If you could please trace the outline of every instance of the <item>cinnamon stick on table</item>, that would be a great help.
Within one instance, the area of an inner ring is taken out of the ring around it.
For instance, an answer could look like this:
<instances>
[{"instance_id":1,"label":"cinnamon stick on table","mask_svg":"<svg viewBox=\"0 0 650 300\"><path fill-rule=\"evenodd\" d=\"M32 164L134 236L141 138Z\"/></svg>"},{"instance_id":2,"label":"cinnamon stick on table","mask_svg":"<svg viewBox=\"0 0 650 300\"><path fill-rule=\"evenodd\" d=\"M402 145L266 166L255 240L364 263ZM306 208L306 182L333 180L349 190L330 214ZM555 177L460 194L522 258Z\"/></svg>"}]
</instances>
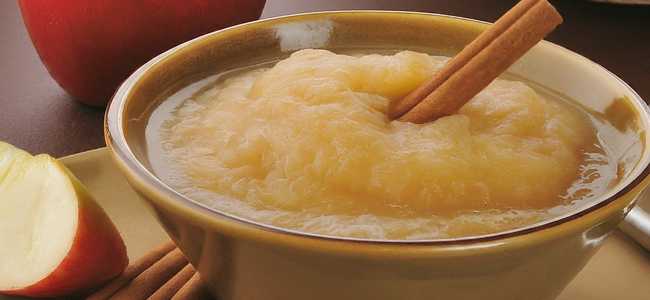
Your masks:
<instances>
[{"instance_id":1,"label":"cinnamon stick on table","mask_svg":"<svg viewBox=\"0 0 650 300\"><path fill-rule=\"evenodd\" d=\"M123 274L114 279L85 299L92 300L117 300L121 299L134 300L142 300L147 299L151 300L162 299L193 300L212 299L202 284L198 274L172 242L167 242L151 251L126 268Z\"/></svg>"},{"instance_id":2,"label":"cinnamon stick on table","mask_svg":"<svg viewBox=\"0 0 650 300\"><path fill-rule=\"evenodd\" d=\"M151 300L165 300L172 299L183 286L187 285L189 280L193 277L196 273L193 267L188 263L184 268L168 281L154 292L154 293L146 299Z\"/></svg>"},{"instance_id":3,"label":"cinnamon stick on table","mask_svg":"<svg viewBox=\"0 0 650 300\"><path fill-rule=\"evenodd\" d=\"M110 299L119 300L125 300L146 299L151 296L169 280L176 274L184 268L188 263L187 261L179 249L174 249L146 270L141 273L130 282L115 293Z\"/></svg>"},{"instance_id":4,"label":"cinnamon stick on table","mask_svg":"<svg viewBox=\"0 0 650 300\"><path fill-rule=\"evenodd\" d=\"M488 85L497 77L562 22L562 18L552 5L545 0L523 0L505 14L454 57L437 73L429 80L421 85L405 97L392 102L389 106L387 114L389 118L416 123L425 123L455 112Z\"/></svg>"},{"instance_id":5,"label":"cinnamon stick on table","mask_svg":"<svg viewBox=\"0 0 650 300\"><path fill-rule=\"evenodd\" d=\"M111 298L116 293L125 286L129 284L132 280L145 271L177 247L170 241L161 245L158 247L152 250L134 263L128 266L120 276L112 280L103 287L86 298L88 300L103 300Z\"/></svg>"}]
</instances>

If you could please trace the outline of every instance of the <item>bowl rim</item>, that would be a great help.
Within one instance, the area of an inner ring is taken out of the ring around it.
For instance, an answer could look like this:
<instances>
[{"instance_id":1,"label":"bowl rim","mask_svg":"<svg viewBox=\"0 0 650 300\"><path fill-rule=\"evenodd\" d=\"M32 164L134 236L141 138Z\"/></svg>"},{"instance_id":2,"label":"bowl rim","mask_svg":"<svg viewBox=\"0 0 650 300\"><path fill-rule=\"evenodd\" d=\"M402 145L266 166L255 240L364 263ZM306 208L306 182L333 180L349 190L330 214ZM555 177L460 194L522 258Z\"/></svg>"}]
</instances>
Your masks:
<instances>
[{"instance_id":1,"label":"bowl rim","mask_svg":"<svg viewBox=\"0 0 650 300\"><path fill-rule=\"evenodd\" d=\"M338 10L301 13L280 16L244 23L205 34L178 45L158 55L140 67L125 80L116 91L105 112L104 127L105 141L114 159L131 184L144 188L145 192L157 191L161 197L149 197L157 200L164 198L168 207L183 208L191 212L209 216L214 219L223 218L225 223L239 224L254 230L260 230L287 236L337 242L351 242L374 245L452 246L474 245L487 242L491 243L553 228L577 219L582 216L599 210L640 186L650 172L650 149L645 147L639 160L625 185L608 197L600 196L594 203L568 213L523 227L489 234L451 238L411 240L372 239L334 236L307 232L267 224L221 211L195 201L171 188L146 168L136 157L129 146L124 133L124 115L125 105L135 86L147 71L181 50L200 41L249 26L272 24L278 21L307 17L324 17L333 15L356 14L401 15L416 15L443 18L467 22L473 25L487 26L492 23L469 18L433 13L402 11L365 10ZM624 87L633 97L629 99L639 112L641 119L645 121L644 128L650 128L650 108L628 84L607 69L583 56L556 44L544 40L539 43L573 57L582 63L591 64Z\"/></svg>"}]
</instances>

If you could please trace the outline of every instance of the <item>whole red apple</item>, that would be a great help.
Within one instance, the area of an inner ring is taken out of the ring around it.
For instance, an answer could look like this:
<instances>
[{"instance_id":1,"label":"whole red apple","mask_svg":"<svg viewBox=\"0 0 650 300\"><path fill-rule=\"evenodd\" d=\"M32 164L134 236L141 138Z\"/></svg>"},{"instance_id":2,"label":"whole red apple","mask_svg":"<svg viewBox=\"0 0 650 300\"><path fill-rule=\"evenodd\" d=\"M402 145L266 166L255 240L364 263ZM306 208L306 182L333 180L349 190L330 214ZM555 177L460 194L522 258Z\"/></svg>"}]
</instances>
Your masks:
<instances>
[{"instance_id":1,"label":"whole red apple","mask_svg":"<svg viewBox=\"0 0 650 300\"><path fill-rule=\"evenodd\" d=\"M104 106L120 83L138 67L158 54L180 43L206 33L240 23L258 19L266 0L62 0L20 0L19 2L25 24L37 51L52 77L70 94L79 101L94 106Z\"/></svg>"}]
</instances>

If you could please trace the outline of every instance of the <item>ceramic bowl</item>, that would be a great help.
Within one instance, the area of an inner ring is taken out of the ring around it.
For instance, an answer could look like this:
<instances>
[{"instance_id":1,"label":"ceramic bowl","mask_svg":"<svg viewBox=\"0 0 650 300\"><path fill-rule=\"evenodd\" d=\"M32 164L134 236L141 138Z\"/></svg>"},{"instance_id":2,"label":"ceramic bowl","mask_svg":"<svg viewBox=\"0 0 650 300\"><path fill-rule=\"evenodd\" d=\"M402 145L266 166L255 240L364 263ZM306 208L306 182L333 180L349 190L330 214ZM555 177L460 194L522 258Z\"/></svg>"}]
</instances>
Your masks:
<instances>
[{"instance_id":1,"label":"ceramic bowl","mask_svg":"<svg viewBox=\"0 0 650 300\"><path fill-rule=\"evenodd\" d=\"M359 49L370 52L391 49L408 49L452 56L489 25L483 22L451 16L402 12L356 11L301 14L248 23L205 35L169 50L144 65L125 81L114 96L106 115L105 127L106 141L116 162L132 186L151 206L161 224L194 266L215 295L222 300L265 299L375 299L553 299L580 270L630 209L636 197L648 183L650 117L647 106L629 86L604 68L573 52L548 42L540 42L508 71L573 99L611 125L599 132L599 136L619 163L621 180L600 197L568 214L523 228L489 235L440 240L406 241L361 240L302 233L257 223L212 209L179 194L156 177L149 162L151 156L145 142L145 131L149 115L166 97L183 86L211 74L275 59L302 48L323 48L339 51Z\"/></svg>"}]
</instances>

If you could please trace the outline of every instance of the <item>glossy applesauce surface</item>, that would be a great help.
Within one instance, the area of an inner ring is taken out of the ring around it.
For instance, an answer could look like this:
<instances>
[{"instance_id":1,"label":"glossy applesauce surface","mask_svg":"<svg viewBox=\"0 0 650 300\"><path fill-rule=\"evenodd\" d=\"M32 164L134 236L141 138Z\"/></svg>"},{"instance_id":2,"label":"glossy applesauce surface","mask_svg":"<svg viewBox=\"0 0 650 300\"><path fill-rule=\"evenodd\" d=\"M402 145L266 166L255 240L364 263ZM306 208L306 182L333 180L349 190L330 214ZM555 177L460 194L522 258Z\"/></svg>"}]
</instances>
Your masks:
<instances>
[{"instance_id":1,"label":"glossy applesauce surface","mask_svg":"<svg viewBox=\"0 0 650 300\"><path fill-rule=\"evenodd\" d=\"M155 172L164 182L190 198L222 211L260 222L307 232L337 236L379 239L432 239L486 234L525 226L563 213L580 203L600 195L617 177L617 164L611 161L598 141L592 118L578 106L557 96L537 91L521 81L498 79L454 114L423 125L388 120L384 114L390 101L404 96L442 67L447 58L408 51L393 54L342 55L323 50L301 50L278 62L213 76L186 87L170 97L153 113L147 129L147 139L153 154L152 164Z\"/></svg>"}]
</instances>

